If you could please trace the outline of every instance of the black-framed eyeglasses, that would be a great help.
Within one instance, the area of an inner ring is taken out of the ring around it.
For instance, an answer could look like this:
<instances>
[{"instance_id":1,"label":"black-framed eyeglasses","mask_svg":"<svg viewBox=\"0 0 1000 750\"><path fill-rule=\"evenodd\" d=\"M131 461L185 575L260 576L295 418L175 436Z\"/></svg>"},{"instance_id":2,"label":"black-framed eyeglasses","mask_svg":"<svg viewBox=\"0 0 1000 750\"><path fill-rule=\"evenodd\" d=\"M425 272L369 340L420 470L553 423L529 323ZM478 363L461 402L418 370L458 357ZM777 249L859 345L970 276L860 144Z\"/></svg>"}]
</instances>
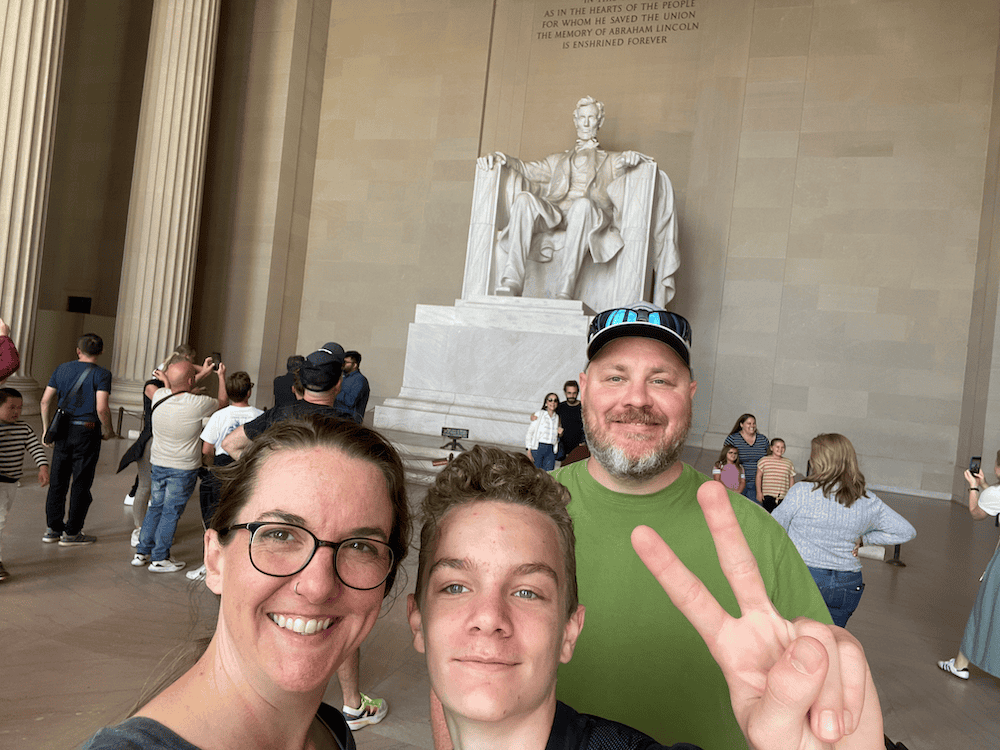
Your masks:
<instances>
[{"instance_id":1,"label":"black-framed eyeglasses","mask_svg":"<svg viewBox=\"0 0 1000 750\"><path fill-rule=\"evenodd\" d=\"M246 529L250 532L249 553L251 564L260 572L271 577L289 577L301 571L310 563L319 547L329 547L334 550L335 572L342 582L350 588L364 591L374 589L384 583L392 569L394 554L388 544L378 540L360 537L347 539L337 542L321 540L307 529L293 524L269 522L252 522L233 525L219 532L221 537L234 530Z\"/></svg>"}]
</instances>

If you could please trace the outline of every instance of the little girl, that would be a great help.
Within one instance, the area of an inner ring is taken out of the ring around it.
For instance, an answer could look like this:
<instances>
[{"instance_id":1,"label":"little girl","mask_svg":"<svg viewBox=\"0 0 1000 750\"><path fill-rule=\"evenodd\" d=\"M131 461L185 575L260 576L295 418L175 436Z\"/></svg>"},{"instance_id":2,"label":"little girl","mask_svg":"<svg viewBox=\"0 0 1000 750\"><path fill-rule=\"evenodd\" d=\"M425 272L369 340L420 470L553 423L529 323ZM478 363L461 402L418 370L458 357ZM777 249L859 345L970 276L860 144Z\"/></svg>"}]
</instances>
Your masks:
<instances>
[{"instance_id":1,"label":"little girl","mask_svg":"<svg viewBox=\"0 0 1000 750\"><path fill-rule=\"evenodd\" d=\"M719 459L715 464L712 471L713 479L718 480L731 490L742 493L746 485L745 473L739 458L739 453L735 446L724 446L720 454Z\"/></svg>"},{"instance_id":2,"label":"little girl","mask_svg":"<svg viewBox=\"0 0 1000 750\"><path fill-rule=\"evenodd\" d=\"M785 442L780 438L773 438L770 443L767 453L758 463L758 469L756 480L757 497L761 498L763 507L770 513L781 502L792 483L795 471L793 464L789 459L783 457L786 449Z\"/></svg>"}]
</instances>

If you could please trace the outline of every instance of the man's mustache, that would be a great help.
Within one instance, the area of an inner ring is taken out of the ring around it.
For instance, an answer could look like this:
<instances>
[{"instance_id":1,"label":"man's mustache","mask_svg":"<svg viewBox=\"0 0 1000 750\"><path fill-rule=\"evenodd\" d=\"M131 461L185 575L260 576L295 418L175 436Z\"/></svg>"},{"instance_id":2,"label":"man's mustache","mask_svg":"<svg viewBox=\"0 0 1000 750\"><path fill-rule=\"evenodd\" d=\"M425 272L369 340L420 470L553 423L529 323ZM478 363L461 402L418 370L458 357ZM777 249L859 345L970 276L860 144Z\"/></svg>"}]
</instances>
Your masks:
<instances>
[{"instance_id":1,"label":"man's mustache","mask_svg":"<svg viewBox=\"0 0 1000 750\"><path fill-rule=\"evenodd\" d=\"M629 408L623 411L608 415L605 422L612 423L619 423L643 425L657 425L664 424L668 421L664 416L650 409Z\"/></svg>"}]
</instances>

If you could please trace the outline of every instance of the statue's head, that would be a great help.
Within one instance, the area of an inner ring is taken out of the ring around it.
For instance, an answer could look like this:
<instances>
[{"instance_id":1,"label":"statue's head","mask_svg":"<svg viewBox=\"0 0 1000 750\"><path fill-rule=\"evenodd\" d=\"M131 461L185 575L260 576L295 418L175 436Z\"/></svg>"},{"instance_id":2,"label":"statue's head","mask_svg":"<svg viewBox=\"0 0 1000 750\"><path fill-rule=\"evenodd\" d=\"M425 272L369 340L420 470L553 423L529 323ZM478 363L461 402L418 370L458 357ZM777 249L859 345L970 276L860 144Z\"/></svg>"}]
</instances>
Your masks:
<instances>
[{"instance_id":1,"label":"statue's head","mask_svg":"<svg viewBox=\"0 0 1000 750\"><path fill-rule=\"evenodd\" d=\"M574 111L574 121L577 131L577 137L581 140L588 140L595 137L604 120L604 104L588 96L579 100Z\"/></svg>"}]
</instances>

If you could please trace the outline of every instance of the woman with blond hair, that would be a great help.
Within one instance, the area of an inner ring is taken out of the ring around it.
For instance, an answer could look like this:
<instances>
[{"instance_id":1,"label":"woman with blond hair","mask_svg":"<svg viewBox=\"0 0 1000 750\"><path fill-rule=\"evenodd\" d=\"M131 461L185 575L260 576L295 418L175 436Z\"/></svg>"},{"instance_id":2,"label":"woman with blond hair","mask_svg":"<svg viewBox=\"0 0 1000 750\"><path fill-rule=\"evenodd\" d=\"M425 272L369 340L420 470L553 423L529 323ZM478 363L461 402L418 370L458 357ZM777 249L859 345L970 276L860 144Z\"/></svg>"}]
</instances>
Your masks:
<instances>
[{"instance_id":1,"label":"woman with blond hair","mask_svg":"<svg viewBox=\"0 0 1000 750\"><path fill-rule=\"evenodd\" d=\"M813 437L809 462L810 472L805 480L792 486L781 504L774 509L772 517L784 527L808 567L822 594L835 625L844 627L858 605L864 589L861 566L856 554L857 543L885 545L901 544L914 538L916 532L912 525L868 490L852 443L843 435L832 433Z\"/></svg>"}]
</instances>

